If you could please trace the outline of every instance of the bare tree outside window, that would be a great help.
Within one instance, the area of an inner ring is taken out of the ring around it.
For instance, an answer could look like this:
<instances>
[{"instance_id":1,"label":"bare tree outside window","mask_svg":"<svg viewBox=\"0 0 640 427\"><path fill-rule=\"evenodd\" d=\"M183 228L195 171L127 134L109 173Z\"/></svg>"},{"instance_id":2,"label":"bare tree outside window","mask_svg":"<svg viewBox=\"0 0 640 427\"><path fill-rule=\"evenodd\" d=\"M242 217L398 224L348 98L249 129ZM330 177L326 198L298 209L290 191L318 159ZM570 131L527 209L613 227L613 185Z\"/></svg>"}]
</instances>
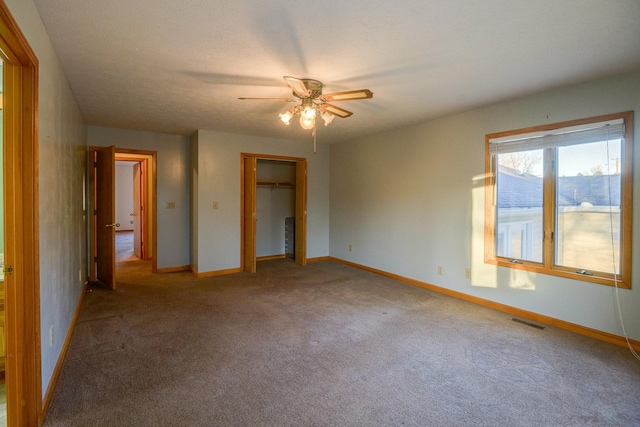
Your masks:
<instances>
[{"instance_id":1,"label":"bare tree outside window","mask_svg":"<svg viewBox=\"0 0 640 427\"><path fill-rule=\"evenodd\" d=\"M503 154L499 156L499 161L501 165L505 166L518 171L522 174L532 174L542 160L541 156L537 153L533 152L516 152L514 153Z\"/></svg>"},{"instance_id":2,"label":"bare tree outside window","mask_svg":"<svg viewBox=\"0 0 640 427\"><path fill-rule=\"evenodd\" d=\"M587 173L584 174L587 175L599 176L604 174L604 167L601 165L594 165L596 166L592 166Z\"/></svg>"}]
</instances>

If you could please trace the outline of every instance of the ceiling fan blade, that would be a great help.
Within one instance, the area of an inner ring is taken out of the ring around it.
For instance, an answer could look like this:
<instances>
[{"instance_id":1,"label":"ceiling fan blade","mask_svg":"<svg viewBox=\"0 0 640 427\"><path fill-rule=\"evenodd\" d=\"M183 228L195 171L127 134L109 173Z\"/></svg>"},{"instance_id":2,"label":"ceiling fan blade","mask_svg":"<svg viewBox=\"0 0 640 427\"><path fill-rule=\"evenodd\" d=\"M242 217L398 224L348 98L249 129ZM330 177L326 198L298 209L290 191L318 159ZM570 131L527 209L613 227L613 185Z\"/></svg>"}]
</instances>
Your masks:
<instances>
[{"instance_id":1,"label":"ceiling fan blade","mask_svg":"<svg viewBox=\"0 0 640 427\"><path fill-rule=\"evenodd\" d=\"M321 111L325 111L332 114L342 118L346 118L351 116L353 113L349 111L333 105L325 103L326 104L321 104L319 107Z\"/></svg>"},{"instance_id":2,"label":"ceiling fan blade","mask_svg":"<svg viewBox=\"0 0 640 427\"><path fill-rule=\"evenodd\" d=\"M260 98L244 97L240 97L239 100L272 100L284 102L296 102L295 100L288 98Z\"/></svg>"},{"instance_id":3,"label":"ceiling fan blade","mask_svg":"<svg viewBox=\"0 0 640 427\"><path fill-rule=\"evenodd\" d=\"M351 91L339 92L328 94L324 94L323 97L329 102L351 100L364 99L373 98L373 93L368 89L360 89Z\"/></svg>"},{"instance_id":4,"label":"ceiling fan blade","mask_svg":"<svg viewBox=\"0 0 640 427\"><path fill-rule=\"evenodd\" d=\"M289 76L283 76L284 79L291 88L293 92L302 98L308 98L311 94L307 88L303 80L299 79Z\"/></svg>"}]
</instances>

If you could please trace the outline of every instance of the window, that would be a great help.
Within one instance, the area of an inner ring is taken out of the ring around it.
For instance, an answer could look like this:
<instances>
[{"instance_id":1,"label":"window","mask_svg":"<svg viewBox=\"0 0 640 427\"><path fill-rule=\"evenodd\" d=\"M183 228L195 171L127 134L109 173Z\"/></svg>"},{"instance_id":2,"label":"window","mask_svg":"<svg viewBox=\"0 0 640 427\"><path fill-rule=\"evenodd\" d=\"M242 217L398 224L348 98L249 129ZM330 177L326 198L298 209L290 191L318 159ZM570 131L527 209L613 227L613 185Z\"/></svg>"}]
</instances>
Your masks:
<instances>
[{"instance_id":1,"label":"window","mask_svg":"<svg viewBox=\"0 0 640 427\"><path fill-rule=\"evenodd\" d=\"M633 111L486 135L486 144L485 259L487 263L592 282L630 288L631 281L632 164Z\"/></svg>"}]
</instances>

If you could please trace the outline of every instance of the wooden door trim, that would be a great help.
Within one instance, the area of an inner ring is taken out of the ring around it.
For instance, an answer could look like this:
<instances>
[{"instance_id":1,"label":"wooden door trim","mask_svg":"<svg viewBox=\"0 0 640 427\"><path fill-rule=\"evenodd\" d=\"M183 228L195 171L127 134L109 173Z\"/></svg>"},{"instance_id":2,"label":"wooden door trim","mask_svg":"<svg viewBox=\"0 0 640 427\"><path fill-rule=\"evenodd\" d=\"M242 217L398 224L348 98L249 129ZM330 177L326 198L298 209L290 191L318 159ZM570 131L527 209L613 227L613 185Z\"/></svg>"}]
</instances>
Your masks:
<instances>
[{"instance_id":1,"label":"wooden door trim","mask_svg":"<svg viewBox=\"0 0 640 427\"><path fill-rule=\"evenodd\" d=\"M255 240L256 236L256 181L257 159L251 156L243 156L241 159L241 249L241 271L256 273L256 244ZM249 241L248 230L251 234L251 244L252 248L247 248L247 242ZM247 212L247 198L250 202L251 206L251 212ZM247 175L247 167L252 168ZM251 182L247 182L248 175ZM250 260L246 260L249 255ZM246 196L249 191L249 197Z\"/></svg>"},{"instance_id":2,"label":"wooden door trim","mask_svg":"<svg viewBox=\"0 0 640 427\"><path fill-rule=\"evenodd\" d=\"M303 240L304 244L304 248L296 253L301 257L295 261L301 265L306 265L307 261L306 254L307 232L307 178L306 174L307 168L307 159L300 157L284 156L264 154L248 153L241 153L240 158L241 162L241 208L240 212L241 216L241 230L240 261L241 269L244 269L245 257L245 245L246 243L244 214L245 202L245 183L244 166L246 158L255 158L256 160L274 160L286 162L290 162L303 165L305 175L303 180L304 186L302 193L302 200L299 204L296 199L296 212L295 216L297 219L300 214L303 219L303 224L297 225L295 230L302 229L304 234Z\"/></svg>"},{"instance_id":3,"label":"wooden door trim","mask_svg":"<svg viewBox=\"0 0 640 427\"><path fill-rule=\"evenodd\" d=\"M306 158L298 157L283 156L263 154L247 153L241 153L241 157L254 157L258 160L276 160L280 161L299 162L306 162L307 160Z\"/></svg>"},{"instance_id":4,"label":"wooden door trim","mask_svg":"<svg viewBox=\"0 0 640 427\"><path fill-rule=\"evenodd\" d=\"M303 266L307 264L306 254L307 214L307 206L306 201L307 195L306 191L307 187L307 160L296 162L295 183L296 181L295 196L295 240L295 245L294 258L296 263Z\"/></svg>"},{"instance_id":5,"label":"wooden door trim","mask_svg":"<svg viewBox=\"0 0 640 427\"><path fill-rule=\"evenodd\" d=\"M141 160L136 162L132 162L133 176L133 208L130 214L132 219L131 220L133 235L133 239L134 255L143 260L145 259L145 247L148 242L144 235L145 227L143 227L145 220L145 214L149 208L145 199L146 192L144 191L145 181L148 165L148 160Z\"/></svg>"},{"instance_id":6,"label":"wooden door trim","mask_svg":"<svg viewBox=\"0 0 640 427\"><path fill-rule=\"evenodd\" d=\"M39 257L38 172L38 60L4 2L0 1L0 46L5 61L4 110L4 138L5 210L5 239L11 242L5 248L5 264L13 266L13 274L7 278L5 324L7 339L7 364L6 368L7 402L7 421L9 426L26 425L39 425L43 420L40 333Z\"/></svg>"}]
</instances>

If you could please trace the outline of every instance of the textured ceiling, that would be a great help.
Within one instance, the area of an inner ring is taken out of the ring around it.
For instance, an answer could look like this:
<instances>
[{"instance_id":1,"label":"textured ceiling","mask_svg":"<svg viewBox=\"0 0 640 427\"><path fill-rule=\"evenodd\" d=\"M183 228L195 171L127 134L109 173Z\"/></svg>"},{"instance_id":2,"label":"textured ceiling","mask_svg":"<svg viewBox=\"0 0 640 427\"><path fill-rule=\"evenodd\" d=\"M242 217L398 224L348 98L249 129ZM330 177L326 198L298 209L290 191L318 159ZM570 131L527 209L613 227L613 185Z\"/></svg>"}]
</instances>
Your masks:
<instances>
[{"instance_id":1,"label":"textured ceiling","mask_svg":"<svg viewBox=\"0 0 640 427\"><path fill-rule=\"evenodd\" d=\"M355 113L351 118L334 120L330 127L318 126L318 141L334 143L435 118L494 102L599 77L640 69L640 0L405 0L396 2L372 0L253 0L34 0L86 120L91 125L188 135L200 129L292 139L310 139L310 131L303 131L296 122L286 128L277 118L290 104L273 101L239 101L237 97L290 97L291 93L282 76L315 78L325 83L325 93L364 88L374 91L373 99L335 103Z\"/></svg>"}]
</instances>

